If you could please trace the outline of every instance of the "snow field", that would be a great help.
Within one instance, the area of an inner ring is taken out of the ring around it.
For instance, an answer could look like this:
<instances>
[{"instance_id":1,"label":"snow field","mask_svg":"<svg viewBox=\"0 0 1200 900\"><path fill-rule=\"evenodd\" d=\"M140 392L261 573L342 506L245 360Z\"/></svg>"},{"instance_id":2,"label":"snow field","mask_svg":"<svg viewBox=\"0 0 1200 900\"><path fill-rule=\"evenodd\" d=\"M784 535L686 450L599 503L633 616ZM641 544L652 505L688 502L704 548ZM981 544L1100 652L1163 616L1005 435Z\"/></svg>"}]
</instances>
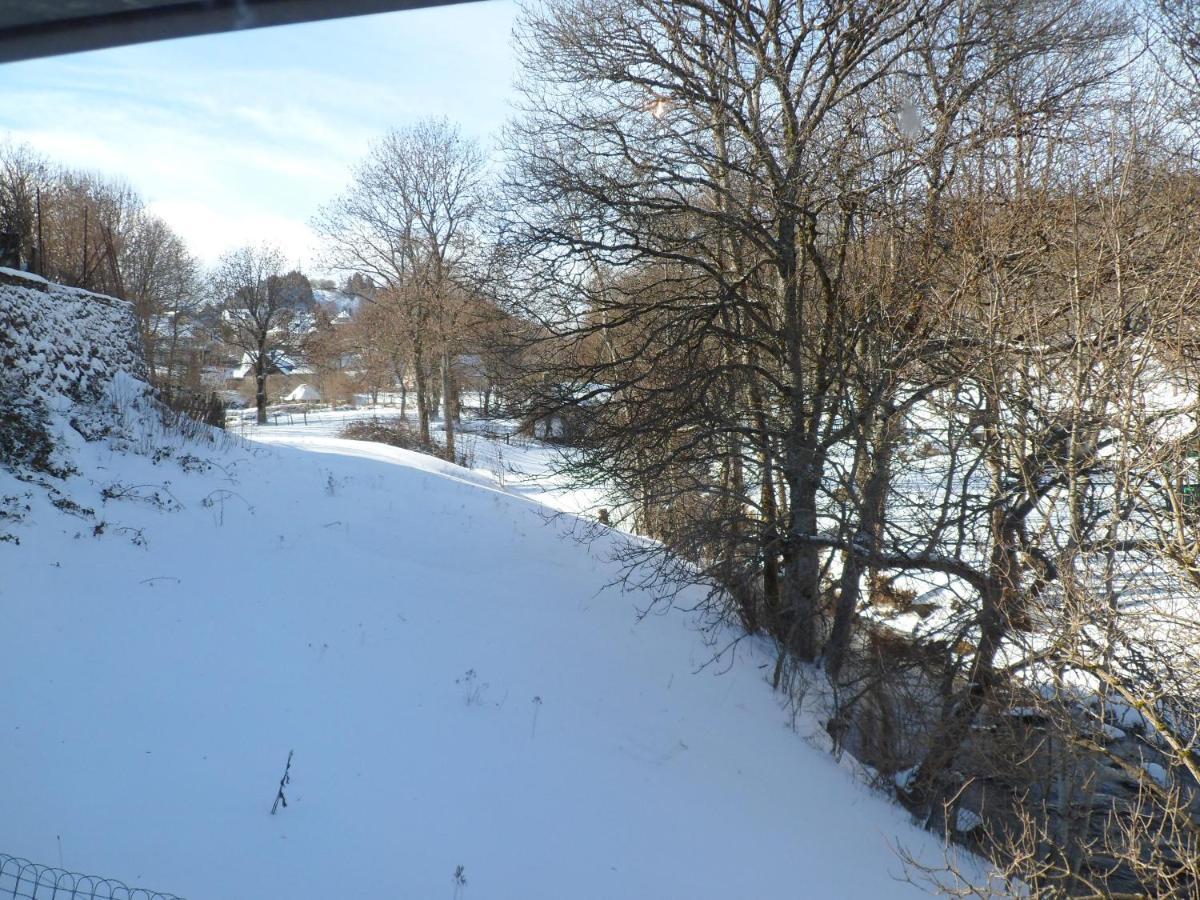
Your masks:
<instances>
[{"instance_id":1,"label":"snow field","mask_svg":"<svg viewBox=\"0 0 1200 900\"><path fill-rule=\"evenodd\" d=\"M936 862L941 846L797 735L765 681L767 657L744 643L734 660L704 668L713 651L679 611L638 617L651 598L604 589L618 574L607 556L619 534L586 546L563 537L571 523L471 472L401 450L319 436L308 441L310 452L283 446L190 451L220 465L202 472L176 454L159 462L80 440L62 427L81 473L64 488L96 517L82 519L51 508L44 493L0 472L0 494L26 496L32 511L12 529L21 545L0 544L0 682L7 687L0 733L7 815L0 818L0 849L45 863L57 862L60 836L65 866L195 898L452 897L454 867L464 865L463 898L869 898L915 895L891 846L898 842ZM295 752L285 810L268 815L289 749ZM102 491L117 485L125 498L105 501Z\"/></svg>"}]
</instances>

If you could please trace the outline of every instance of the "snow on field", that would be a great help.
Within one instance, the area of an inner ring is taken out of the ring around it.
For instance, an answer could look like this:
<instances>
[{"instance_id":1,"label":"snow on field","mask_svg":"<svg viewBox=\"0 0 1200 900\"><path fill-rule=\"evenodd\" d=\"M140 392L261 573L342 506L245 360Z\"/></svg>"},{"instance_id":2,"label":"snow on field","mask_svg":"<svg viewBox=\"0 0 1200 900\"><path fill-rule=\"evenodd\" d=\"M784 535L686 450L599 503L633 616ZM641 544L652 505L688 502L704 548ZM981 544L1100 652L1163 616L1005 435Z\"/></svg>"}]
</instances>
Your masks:
<instances>
[{"instance_id":1,"label":"snow on field","mask_svg":"<svg viewBox=\"0 0 1200 900\"><path fill-rule=\"evenodd\" d=\"M557 472L560 448L518 434L516 420L474 418L467 411L456 438L459 452L469 456L473 472L509 493L532 498L558 511L594 517L600 509L611 505L601 489L579 488ZM255 441L321 450L319 438L336 437L345 425L358 420L376 418L387 420L401 419L397 405L370 405L364 402L355 408L306 410L302 407L286 406L273 409L267 426L254 425L254 409L239 411L230 423L233 432ZM444 425L439 418L431 420L431 433L435 441L444 444ZM410 404L406 421L415 428L415 417Z\"/></svg>"},{"instance_id":2,"label":"snow on field","mask_svg":"<svg viewBox=\"0 0 1200 900\"><path fill-rule=\"evenodd\" d=\"M21 544L0 542L0 685L0 771L4 771L0 851L128 882L193 898L460 898L466 900L593 898L874 898L916 895L891 847L898 843L938 861L941 846L792 730L765 678L766 656L746 645L719 666L702 667L713 652L681 612L638 617L650 598L604 588L617 573L606 557L618 532L587 547L563 536L570 524L482 471L468 471L415 454L280 426L220 450L177 443L171 454L133 455L82 440L59 421L80 472L62 486L92 517L52 508L46 492L0 470L0 493L31 509L7 528ZM294 751L286 808L269 814L289 751Z\"/></svg>"}]
</instances>

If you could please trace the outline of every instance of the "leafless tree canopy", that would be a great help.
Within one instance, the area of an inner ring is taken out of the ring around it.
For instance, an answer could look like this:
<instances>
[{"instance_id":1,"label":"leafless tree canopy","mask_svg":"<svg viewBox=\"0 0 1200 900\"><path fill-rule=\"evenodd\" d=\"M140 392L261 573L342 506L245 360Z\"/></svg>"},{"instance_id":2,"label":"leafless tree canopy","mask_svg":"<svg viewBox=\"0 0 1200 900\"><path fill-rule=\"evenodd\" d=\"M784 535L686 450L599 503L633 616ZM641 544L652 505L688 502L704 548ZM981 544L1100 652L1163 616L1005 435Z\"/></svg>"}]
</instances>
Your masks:
<instances>
[{"instance_id":1,"label":"leafless tree canopy","mask_svg":"<svg viewBox=\"0 0 1200 900\"><path fill-rule=\"evenodd\" d=\"M54 281L128 299L134 304L154 380L169 391L184 382L187 366L180 339L189 330L202 300L201 268L182 240L164 221L148 212L134 188L93 174L66 170L25 146L0 142L0 234L7 236L14 258L8 261L41 274Z\"/></svg>"},{"instance_id":2,"label":"leafless tree canopy","mask_svg":"<svg viewBox=\"0 0 1200 900\"><path fill-rule=\"evenodd\" d=\"M473 290L472 263L480 248L479 227L485 206L484 157L478 146L445 120L428 120L391 132L373 146L364 161L355 169L349 189L321 213L316 224L329 243L329 263L340 270L366 275L371 285L371 299L377 306L369 315L379 329L373 333L388 339L374 344L368 352L393 359L393 368L411 364L422 438L428 444L432 386L429 379L433 366L439 367L448 453L454 454L454 423L457 416L453 364L472 323Z\"/></svg>"},{"instance_id":3,"label":"leafless tree canopy","mask_svg":"<svg viewBox=\"0 0 1200 900\"><path fill-rule=\"evenodd\" d=\"M1195 16L1190 5L1162 3L1151 54L1142 21L1112 2L941 0L922 2L560 2L529 10L517 32L525 67L521 111L509 132L502 239L513 264L506 291L512 306L537 325L539 380L528 415L587 422L571 465L579 480L607 487L630 525L662 542L630 559L668 594L685 579L709 585L711 613L776 641L776 685L827 684L830 736L872 766L922 820L966 839L1001 863L1004 874L1053 895L1127 891L1191 897L1196 892L1193 655L1197 513L1194 330L1197 170L1183 119Z\"/></svg>"},{"instance_id":4,"label":"leafless tree canopy","mask_svg":"<svg viewBox=\"0 0 1200 900\"><path fill-rule=\"evenodd\" d=\"M258 247L243 247L224 254L210 277L211 296L218 302L222 312L222 335L229 345L242 351L255 375L257 420L261 425L267 422L267 380L272 371L279 368L287 354L295 350L297 335L293 332L292 323L295 307L290 301L283 253L269 244Z\"/></svg>"}]
</instances>

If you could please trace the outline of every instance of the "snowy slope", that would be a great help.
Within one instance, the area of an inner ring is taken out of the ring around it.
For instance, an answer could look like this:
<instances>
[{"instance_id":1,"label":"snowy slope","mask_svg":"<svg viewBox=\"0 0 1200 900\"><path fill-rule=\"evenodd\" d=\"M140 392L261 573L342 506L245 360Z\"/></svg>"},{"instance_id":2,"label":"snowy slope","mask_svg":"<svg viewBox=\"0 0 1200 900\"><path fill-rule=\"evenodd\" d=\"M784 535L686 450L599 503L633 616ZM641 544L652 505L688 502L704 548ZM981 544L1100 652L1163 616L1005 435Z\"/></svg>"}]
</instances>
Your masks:
<instances>
[{"instance_id":1,"label":"snowy slope","mask_svg":"<svg viewBox=\"0 0 1200 900\"><path fill-rule=\"evenodd\" d=\"M71 496L96 510L95 521L62 514L32 490L19 546L1 545L0 682L6 686L0 745L5 785L0 850L55 863L61 835L65 865L196 898L296 897L452 897L454 867L465 866L464 898L891 897L915 890L892 879L901 869L888 840L937 852L931 840L790 730L754 654L742 653L725 672L698 669L711 652L681 614L636 616L646 598L602 590L614 573L601 545L576 545L533 504L405 451L322 438L320 455L289 449L236 449L209 457L221 467L187 473L176 457L160 462L79 443ZM268 814L288 751L295 750L288 808ZM117 484L143 499L104 500L100 491ZM0 494L23 494L24 485L0 474Z\"/></svg>"},{"instance_id":2,"label":"snowy slope","mask_svg":"<svg viewBox=\"0 0 1200 900\"><path fill-rule=\"evenodd\" d=\"M613 502L602 489L581 488L560 472L562 448L517 434L518 422L514 420L472 418L473 411L469 411L458 425L457 448L472 460L472 469L490 476L510 493L530 497L557 510L595 518L600 508L612 508ZM371 406L366 396L359 396L359 407L351 409L324 409L301 412L282 407L269 410L270 424L260 427L255 424L254 409L236 411L230 419L229 427L232 432L255 441L318 449L314 437L336 437L347 424L364 419L398 420L401 413L396 403ZM444 445L443 421L436 414L430 422L433 440ZM416 413L409 403L406 420L414 429L417 425ZM344 444L334 443L335 447L345 448Z\"/></svg>"},{"instance_id":3,"label":"snowy slope","mask_svg":"<svg viewBox=\"0 0 1200 900\"><path fill-rule=\"evenodd\" d=\"M59 329L71 340L35 341L62 381L33 381L60 459L76 471L63 479L1 468L0 543L0 773L0 852L201 900L205 898L689 898L872 898L911 895L891 843L940 860L939 845L796 734L765 681L766 658L744 643L735 658L704 668L713 652L682 612L639 616L651 598L606 589L618 573L608 557L618 532L585 546L567 536L576 525L489 475L380 445L296 433L277 444L189 441L157 424L143 391L115 356L87 346L107 331L73 326L66 293L0 285L0 293L28 314L26 334ZM289 751L295 751L285 809L269 814ZM113 300L110 319L117 331L128 310Z\"/></svg>"}]
</instances>

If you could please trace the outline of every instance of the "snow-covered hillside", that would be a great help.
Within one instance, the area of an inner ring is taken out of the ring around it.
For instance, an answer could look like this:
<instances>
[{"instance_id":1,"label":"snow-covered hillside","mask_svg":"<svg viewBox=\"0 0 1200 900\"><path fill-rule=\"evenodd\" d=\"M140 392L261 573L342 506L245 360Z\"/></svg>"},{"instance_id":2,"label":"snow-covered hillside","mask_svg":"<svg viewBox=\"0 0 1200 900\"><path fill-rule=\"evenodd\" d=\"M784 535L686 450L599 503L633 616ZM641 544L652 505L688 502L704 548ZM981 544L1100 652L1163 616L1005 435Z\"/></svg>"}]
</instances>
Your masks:
<instances>
[{"instance_id":1,"label":"snow-covered hillside","mask_svg":"<svg viewBox=\"0 0 1200 900\"><path fill-rule=\"evenodd\" d=\"M658 610L640 619L651 598L612 590L614 531L586 546L569 536L578 522L509 491L494 477L392 448L321 437L315 452L236 439L202 444L128 415L111 434L85 440L62 405L51 409L50 431L78 472L56 483L59 495L0 466L1 529L20 541L0 541L0 642L1 852L193 898L598 898L879 898L919 893L902 881L896 843L938 861L941 846L799 735L765 681L767 657L748 645L708 667L714 649L681 611ZM293 755L285 807L269 814L290 751ZM120 407L130 392L110 384L100 404Z\"/></svg>"},{"instance_id":2,"label":"snow-covered hillside","mask_svg":"<svg viewBox=\"0 0 1200 900\"><path fill-rule=\"evenodd\" d=\"M457 451L469 459L471 469L488 476L487 483L502 487L506 492L531 498L558 511L596 517L600 509L613 505L610 497L600 488L582 488L561 472L563 448L520 435L517 420L472 418L468 410L457 428ZM400 409L393 396L380 405L370 406L367 396L359 396L360 405L352 409L317 409L302 411L293 406L268 409L268 426L256 426L254 409L238 410L230 416L229 432L260 442L300 447L318 452L327 447L345 453L347 445L339 441L327 444L324 438L335 438L350 423L367 419L400 420ZM434 441L444 446L444 432L441 417L432 416L431 431ZM405 419L412 428L417 428L416 414L410 402Z\"/></svg>"}]
</instances>

